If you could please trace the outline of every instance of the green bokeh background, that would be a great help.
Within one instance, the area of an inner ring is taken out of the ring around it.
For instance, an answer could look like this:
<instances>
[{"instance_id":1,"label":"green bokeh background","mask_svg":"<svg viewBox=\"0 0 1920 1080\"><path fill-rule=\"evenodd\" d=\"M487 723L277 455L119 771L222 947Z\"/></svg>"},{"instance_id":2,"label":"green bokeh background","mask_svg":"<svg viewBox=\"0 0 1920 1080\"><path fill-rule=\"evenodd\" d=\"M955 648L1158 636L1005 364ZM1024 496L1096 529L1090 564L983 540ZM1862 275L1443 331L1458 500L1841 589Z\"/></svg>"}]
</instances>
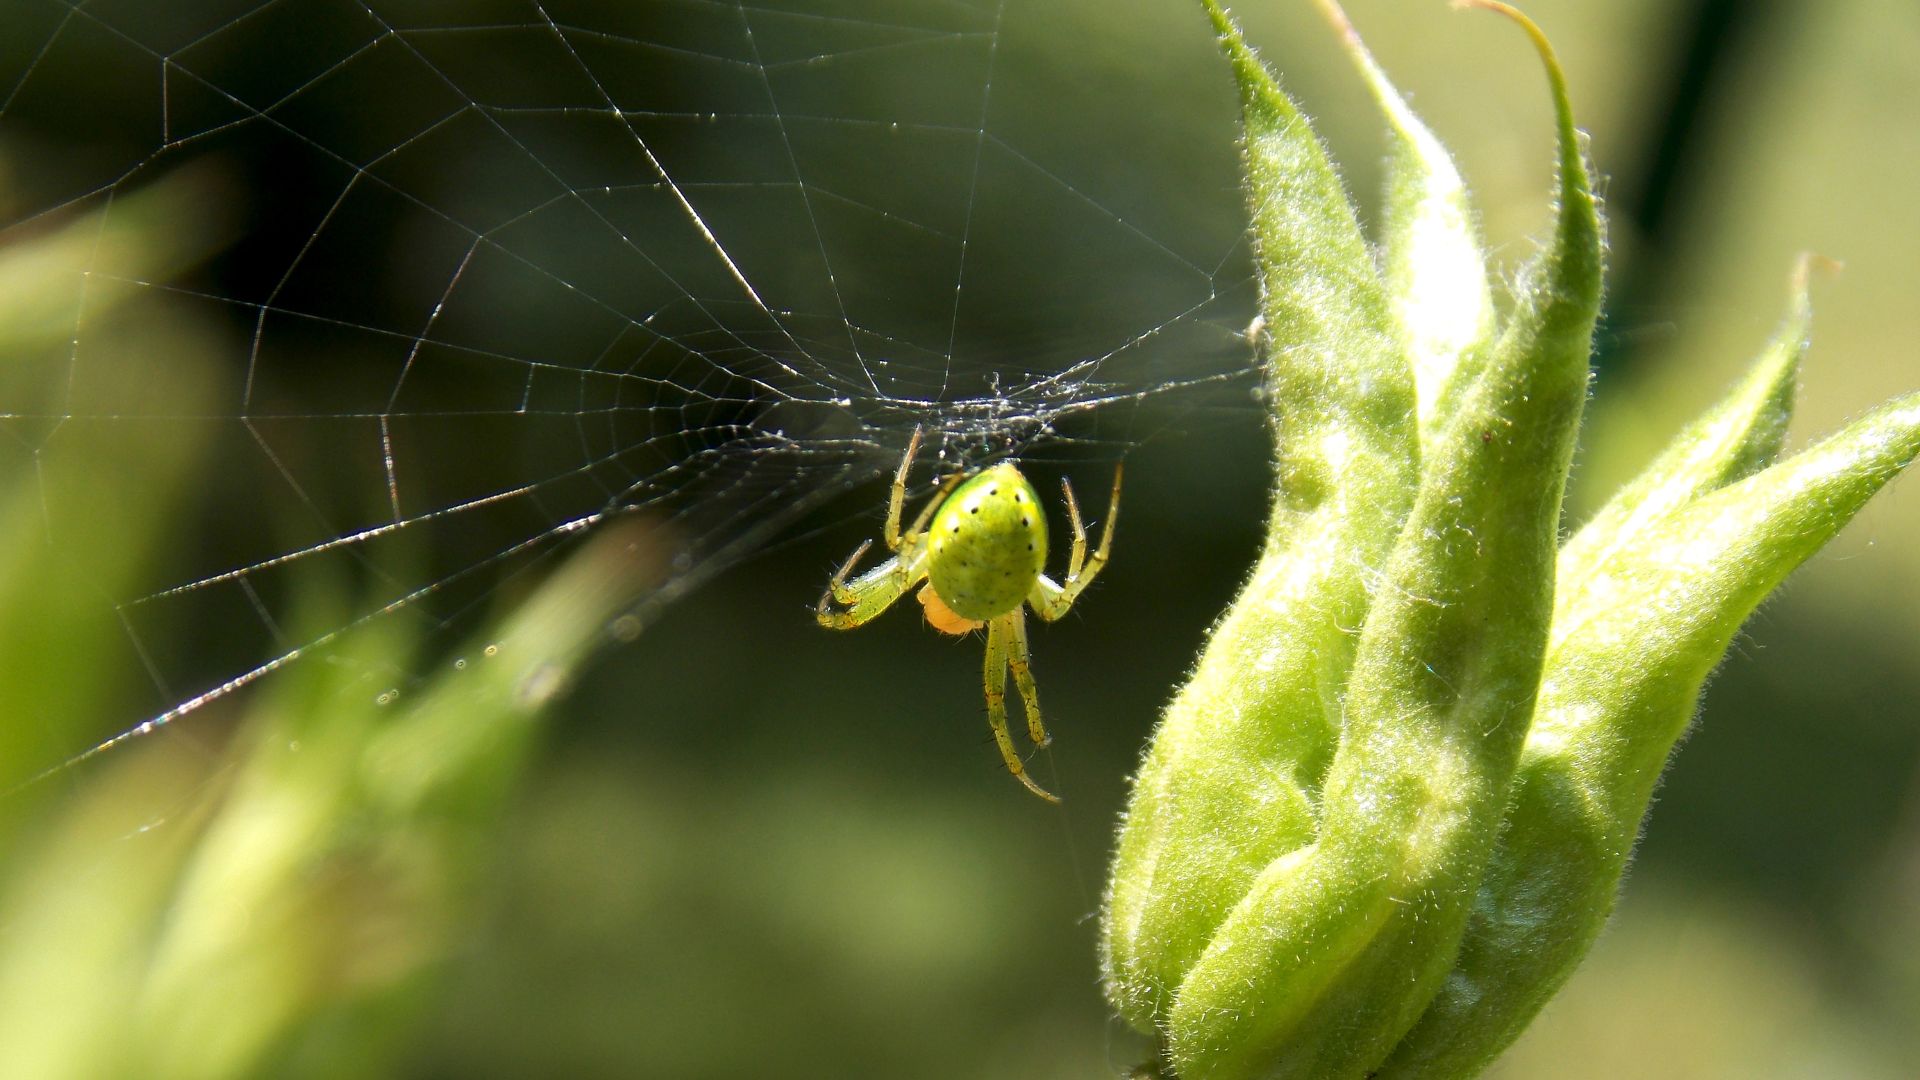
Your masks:
<instances>
[{"instance_id":1,"label":"green bokeh background","mask_svg":"<svg viewBox=\"0 0 1920 1080\"><path fill-rule=\"evenodd\" d=\"M426 956L404 994L361 1004L387 1025L320 1016L296 1031L289 1060L423 1076L1068 1077L1111 1075L1141 1059L1141 1042L1109 1019L1097 987L1094 914L1125 781L1156 715L1253 556L1267 485L1259 414L1245 401L1116 428L1097 415L1067 432L1132 447L1115 561L1072 619L1034 632L1035 666L1056 742L1032 768L1067 804L1042 806L1001 773L981 718L978 643L939 637L905 610L847 636L818 631L808 611L833 564L879 526L884 486L871 483L814 509L775 544L653 616L635 641L604 650L544 715L538 742L436 924L398 923ZM1920 1050L1920 543L1920 502L1910 481L1889 490L1742 635L1660 793L1617 920L1592 959L1496 1073L1508 1077L1906 1077ZM1612 212L1615 303L1603 321L1601 371L1575 477L1575 514L1632 472L1758 348L1775 321L1794 254L1807 248L1846 261L1844 275L1816 287L1816 331L1795 431L1801 439L1919 383L1920 12L1895 0L1810 5L1538 2L1527 6L1560 49ZM0 630L11 757L44 764L148 709L155 690L104 621L115 597L175 574L115 566L274 533L303 544L301 526L248 510L261 495L191 449L199 428L184 421L60 438L11 418L18 445L1 470L10 559ZM995 79L1030 113L1004 122L1101 177L1100 202L1158 226L1229 236L1239 227L1231 91L1199 13L1179 1L1008 3ZM123 853L184 843L223 791L222 737L271 711L271 682L167 734L8 800L0 993L21 1004L95 941L95 921L43 932L22 913L61 889L115 896ZM1515 264L1546 219L1549 115L1535 60L1504 24L1406 0L1354 1L1352 19L1462 163L1498 259ZM176 413L231 411L234 347L247 325L215 310L193 319L141 293L90 321L89 345ZM1380 147L1366 97L1308 3L1274 0L1237 12L1332 145L1363 208L1371 204ZM151 276L181 271L236 295L232 265L271 235L313 228L250 213L188 221L182 199L143 235ZM70 299L19 300L45 270L13 274L1 413L54 412L47 373L70 371L59 334L27 325ZM111 157L111 129L37 121L0 125L0 162ZM26 251L87 209L46 213L39 170L20 164L0 242ZM34 507L83 487L100 549L46 553ZM226 657L267 652L259 620L240 617L148 637ZM67 93L111 103L123 56L74 49ZM244 204L261 164L236 151L185 183ZM0 19L29 44L68 9L38 0L5 0ZM33 1024L42 1039L101 1037L120 1020ZM1110 455L1068 461L1081 491L1100 491ZM138 829L74 824L120 802ZM312 627L336 626L338 604L305 602ZM137 8L88 8L108 26L136 18ZM517 580L488 598L503 613L527 588ZM147 902L165 919L183 902L162 890ZM1044 491L1061 467L1044 460L1031 471ZM329 922L293 923L327 947ZM1695 121L1660 147L1689 100ZM325 680L304 699L325 719Z\"/></svg>"}]
</instances>

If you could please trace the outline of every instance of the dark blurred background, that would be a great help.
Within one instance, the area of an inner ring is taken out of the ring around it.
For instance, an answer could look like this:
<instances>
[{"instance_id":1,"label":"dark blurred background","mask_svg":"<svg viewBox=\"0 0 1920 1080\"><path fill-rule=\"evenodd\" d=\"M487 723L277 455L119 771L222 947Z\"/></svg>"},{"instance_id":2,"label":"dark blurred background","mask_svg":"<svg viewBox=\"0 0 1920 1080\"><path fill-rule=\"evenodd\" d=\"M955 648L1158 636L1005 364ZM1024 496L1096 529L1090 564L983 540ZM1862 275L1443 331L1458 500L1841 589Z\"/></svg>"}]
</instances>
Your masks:
<instances>
[{"instance_id":1,"label":"dark blurred background","mask_svg":"<svg viewBox=\"0 0 1920 1080\"><path fill-rule=\"evenodd\" d=\"M523 596L571 542L513 546L601 507L644 505L686 549L697 588L652 607L636 640L606 650L545 719L544 743L501 818L504 827L394 1068L409 1076L1107 1076L1139 1060L1142 1044L1108 1017L1097 986L1094 917L1126 778L1157 715L1253 557L1265 508L1264 432L1234 331L1250 319L1231 89L1198 10L1183 2L726 6L688 3L178 5L0 1L0 242L28 245L78 221L111 239L145 191L175 191L134 223L143 255L87 287L130 289L157 322L130 338L78 292L5 380L11 504L98 540L37 603L127 627L8 667L10 683L90 683L84 708L41 703L7 740L15 780L432 582L450 582L391 617L443 652ZM1920 993L1920 506L1910 482L1887 492L1739 638L1659 796L1615 926L1499 1076L1911 1076ZM1562 55L1608 203L1613 266L1593 403L1572 494L1576 520L1728 382L1771 332L1797 251L1845 260L1845 274L1823 283L1796 434L1801 441L1918 382L1920 9L1890 0L1829 3L1530 3ZM1126 512L1110 567L1069 620L1034 631L1035 667L1056 743L1031 766L1065 806L1042 806L1003 774L981 718L980 646L928 630L913 604L849 635L818 631L808 610L835 564L881 525L884 481L917 417L907 402L992 395L1049 423L1010 434L954 411L954 456L1020 449L1043 493L1063 474L1093 493L1124 455ZM1466 172L1496 262L1513 267L1547 218L1550 126L1537 63L1508 25L1426 3L1354 0L1349 14ZM1366 96L1308 3L1275 0L1237 12L1332 146L1364 211L1375 204L1381 146ZM541 491L167 598L165 589L524 483ZM751 306L634 152L645 136L786 324ZM89 499L104 446L197 454L171 481L116 474L151 500ZM154 736L210 756L248 703L243 692ZM150 560L109 572L114 538L138 530L160 538ZM58 789L94 794L118 782L94 763L55 774ZM620 117L577 104L597 93L683 115ZM1072 370L1075 409L1021 387ZM366 685L406 685L437 659L397 662ZM960 315L950 306L960 236L969 244ZM751 441L787 424L804 453ZM815 203L792 199L796 167L818 185ZM582 88L575 46L609 85ZM895 365L872 382L854 352ZM841 311L875 335L848 345ZM898 54L873 67L820 56Z\"/></svg>"}]
</instances>

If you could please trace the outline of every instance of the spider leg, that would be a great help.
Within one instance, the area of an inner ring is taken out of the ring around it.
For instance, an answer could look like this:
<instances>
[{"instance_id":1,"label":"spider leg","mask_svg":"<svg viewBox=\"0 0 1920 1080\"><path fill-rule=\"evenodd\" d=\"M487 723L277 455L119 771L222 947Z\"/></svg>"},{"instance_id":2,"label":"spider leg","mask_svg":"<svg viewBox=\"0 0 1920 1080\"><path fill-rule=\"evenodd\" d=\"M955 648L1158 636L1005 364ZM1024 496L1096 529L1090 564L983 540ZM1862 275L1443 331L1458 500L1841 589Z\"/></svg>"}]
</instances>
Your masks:
<instances>
[{"instance_id":1,"label":"spider leg","mask_svg":"<svg viewBox=\"0 0 1920 1080\"><path fill-rule=\"evenodd\" d=\"M1083 565L1086 553L1086 537L1084 525L1073 489L1069 480L1063 476L1061 482L1069 520L1073 535L1067 578L1070 582L1079 576Z\"/></svg>"},{"instance_id":2,"label":"spider leg","mask_svg":"<svg viewBox=\"0 0 1920 1080\"><path fill-rule=\"evenodd\" d=\"M910 470L923 439L922 428L916 427L890 487L888 513L882 538L890 549L897 552L917 534L923 531L928 521L943 499L964 477L964 473L956 473L943 480L909 526L903 531L900 526L906 497Z\"/></svg>"},{"instance_id":3,"label":"spider leg","mask_svg":"<svg viewBox=\"0 0 1920 1080\"><path fill-rule=\"evenodd\" d=\"M890 550L898 551L901 543L901 533L900 526L909 472L922 440L922 429L916 425L895 475L889 494L889 505L883 539Z\"/></svg>"},{"instance_id":4,"label":"spider leg","mask_svg":"<svg viewBox=\"0 0 1920 1080\"><path fill-rule=\"evenodd\" d=\"M1116 466L1110 497L1109 510L1103 527L1101 541L1093 557L1097 565L1104 565L1109 555L1117 519L1124 465L1123 461Z\"/></svg>"},{"instance_id":5,"label":"spider leg","mask_svg":"<svg viewBox=\"0 0 1920 1080\"><path fill-rule=\"evenodd\" d=\"M1009 664L1024 707L1030 738L1036 748L1046 748L1052 740L1045 728L1037 696L1037 689L1032 676L1024 613L1020 608L1016 608L1006 617L1010 628Z\"/></svg>"},{"instance_id":6,"label":"spider leg","mask_svg":"<svg viewBox=\"0 0 1920 1080\"><path fill-rule=\"evenodd\" d=\"M837 570L830 580L828 587L816 609L825 610L828 606L828 597L844 605L849 605L855 602L855 597L845 585L846 578L872 545L872 540L862 542L842 565Z\"/></svg>"},{"instance_id":7,"label":"spider leg","mask_svg":"<svg viewBox=\"0 0 1920 1080\"><path fill-rule=\"evenodd\" d=\"M1074 557L1070 559L1069 572L1064 584L1057 584L1044 574L1039 575L1028 596L1028 603L1039 617L1047 621L1057 620L1069 610L1078 596L1095 578L1108 560L1118 511L1122 471L1117 466L1109 511L1099 546L1091 555L1081 559L1084 543L1077 511L1069 493L1069 514L1076 528Z\"/></svg>"},{"instance_id":8,"label":"spider leg","mask_svg":"<svg viewBox=\"0 0 1920 1080\"><path fill-rule=\"evenodd\" d=\"M925 575L924 558L907 561L895 556L877 565L849 584L845 583L845 577L871 545L870 541L863 543L835 574L816 606L816 619L820 626L833 629L848 629L862 625L880 614ZM834 610L835 603L846 610Z\"/></svg>"},{"instance_id":9,"label":"spider leg","mask_svg":"<svg viewBox=\"0 0 1920 1080\"><path fill-rule=\"evenodd\" d=\"M988 719L1006 767L1028 790L1049 802L1058 803L1059 799L1038 786L1028 775L1016 751L1009 731L1005 706L1006 682L1010 656L1011 638L1015 632L1010 616L1002 616L989 622L985 658L985 691L988 709Z\"/></svg>"}]
</instances>

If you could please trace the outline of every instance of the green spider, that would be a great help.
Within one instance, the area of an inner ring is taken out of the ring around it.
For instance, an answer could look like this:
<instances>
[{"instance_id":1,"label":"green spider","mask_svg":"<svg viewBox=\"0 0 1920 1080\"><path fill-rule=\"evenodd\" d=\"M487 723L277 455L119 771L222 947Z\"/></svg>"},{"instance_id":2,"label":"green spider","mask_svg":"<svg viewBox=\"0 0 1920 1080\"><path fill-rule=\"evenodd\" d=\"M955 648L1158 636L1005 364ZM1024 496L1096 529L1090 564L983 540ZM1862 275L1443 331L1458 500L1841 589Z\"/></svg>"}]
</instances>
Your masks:
<instances>
[{"instance_id":1,"label":"green spider","mask_svg":"<svg viewBox=\"0 0 1920 1080\"><path fill-rule=\"evenodd\" d=\"M1004 463L968 476L958 474L946 480L904 533L900 528L908 475L922 438L916 428L892 484L883 539L894 555L848 584L846 578L873 543L864 541L835 573L816 607L818 623L830 629L854 629L878 616L906 592L925 580L918 596L930 625L945 633L959 635L987 627L984 674L989 723L1008 770L1030 791L1051 803L1060 801L1030 779L1010 737L1005 704L1005 684L1009 667L1022 698L1029 735L1037 749L1049 745L1030 668L1024 605L1048 622L1063 616L1108 560L1118 506L1122 470L1116 467L1110 508L1098 548L1088 557L1085 531L1071 485L1063 479L1062 487L1074 537L1065 584L1057 584L1043 573L1048 551L1046 520L1034 488L1014 464Z\"/></svg>"}]
</instances>

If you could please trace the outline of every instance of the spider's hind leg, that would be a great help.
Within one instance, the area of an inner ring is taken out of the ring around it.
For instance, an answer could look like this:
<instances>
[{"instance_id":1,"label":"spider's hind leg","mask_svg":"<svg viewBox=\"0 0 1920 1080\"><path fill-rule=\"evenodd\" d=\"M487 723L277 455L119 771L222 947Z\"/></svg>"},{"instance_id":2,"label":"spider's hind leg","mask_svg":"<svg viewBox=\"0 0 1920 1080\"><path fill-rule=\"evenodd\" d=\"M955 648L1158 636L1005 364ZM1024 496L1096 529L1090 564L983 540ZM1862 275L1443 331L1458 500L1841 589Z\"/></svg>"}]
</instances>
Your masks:
<instances>
[{"instance_id":1,"label":"spider's hind leg","mask_svg":"<svg viewBox=\"0 0 1920 1080\"><path fill-rule=\"evenodd\" d=\"M1009 665L1021 696L1030 738L1036 748L1044 749L1051 744L1051 738L1045 728L1037 696L1037 688L1031 673L1029 649L1023 609L1017 608L1006 617L1010 630Z\"/></svg>"},{"instance_id":2,"label":"spider's hind leg","mask_svg":"<svg viewBox=\"0 0 1920 1080\"><path fill-rule=\"evenodd\" d=\"M1008 771L1030 791L1048 802L1059 803L1059 799L1042 788L1029 776L1014 746L1009 730L1005 704L1005 686L1016 635L1023 638L1013 621L1019 617L1018 611L989 621L985 661L985 688L988 710L988 720ZM1023 697L1031 687L1030 673L1021 684ZM1030 719L1037 719L1038 711L1029 711ZM1018 670L1025 669L1024 657Z\"/></svg>"}]
</instances>

